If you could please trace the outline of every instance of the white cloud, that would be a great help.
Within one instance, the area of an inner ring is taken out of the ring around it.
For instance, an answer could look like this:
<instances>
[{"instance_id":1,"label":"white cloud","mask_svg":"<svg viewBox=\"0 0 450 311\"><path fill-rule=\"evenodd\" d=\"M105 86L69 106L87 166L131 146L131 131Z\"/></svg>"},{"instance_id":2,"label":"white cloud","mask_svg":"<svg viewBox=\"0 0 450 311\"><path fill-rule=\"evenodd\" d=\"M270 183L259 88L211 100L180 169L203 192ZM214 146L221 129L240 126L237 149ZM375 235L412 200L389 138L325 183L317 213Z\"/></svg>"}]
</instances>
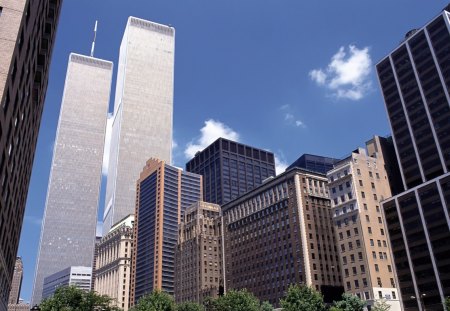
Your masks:
<instances>
[{"instance_id":1,"label":"white cloud","mask_svg":"<svg viewBox=\"0 0 450 311\"><path fill-rule=\"evenodd\" d=\"M106 125L105 138L104 152L103 156L102 173L105 177L106 176L108 172L109 161L110 151L111 138L112 132L112 126L113 118L112 114L108 114L107 123Z\"/></svg>"},{"instance_id":2,"label":"white cloud","mask_svg":"<svg viewBox=\"0 0 450 311\"><path fill-rule=\"evenodd\" d=\"M176 149L178 146L178 144L175 139L172 139L172 150Z\"/></svg>"},{"instance_id":3,"label":"white cloud","mask_svg":"<svg viewBox=\"0 0 450 311\"><path fill-rule=\"evenodd\" d=\"M305 128L306 126L302 121L298 120L297 121L296 119L295 124L297 127L301 127Z\"/></svg>"},{"instance_id":4,"label":"white cloud","mask_svg":"<svg viewBox=\"0 0 450 311\"><path fill-rule=\"evenodd\" d=\"M285 116L285 120L288 121L292 121L294 119L294 115L290 113L286 113Z\"/></svg>"},{"instance_id":5,"label":"white cloud","mask_svg":"<svg viewBox=\"0 0 450 311\"><path fill-rule=\"evenodd\" d=\"M322 69L314 69L309 72L310 78L319 85L324 86L330 90L333 96L352 100L358 100L364 97L370 89L371 85L370 76L372 65L372 61L370 56L368 47L360 49L353 45L349 45L348 51L342 46L332 58L325 71Z\"/></svg>"},{"instance_id":6,"label":"white cloud","mask_svg":"<svg viewBox=\"0 0 450 311\"><path fill-rule=\"evenodd\" d=\"M204 127L200 129L201 135L197 140L198 141L188 143L184 152L186 158L190 159L194 157L197 152L202 150L208 146L213 142L220 137L226 138L235 141L239 141L240 135L222 122L211 119L204 122Z\"/></svg>"},{"instance_id":7,"label":"white cloud","mask_svg":"<svg viewBox=\"0 0 450 311\"><path fill-rule=\"evenodd\" d=\"M276 152L274 156L275 158L275 166L276 174L278 175L284 172L288 166L289 165L285 160L283 155L281 154L276 154Z\"/></svg>"},{"instance_id":8,"label":"white cloud","mask_svg":"<svg viewBox=\"0 0 450 311\"><path fill-rule=\"evenodd\" d=\"M281 106L280 105L280 110L286 110L290 108L290 105L289 104L285 104Z\"/></svg>"},{"instance_id":9,"label":"white cloud","mask_svg":"<svg viewBox=\"0 0 450 311\"><path fill-rule=\"evenodd\" d=\"M284 118L287 124L290 125L298 127L306 128L306 126L303 121L302 121L297 118L291 113L285 113Z\"/></svg>"},{"instance_id":10,"label":"white cloud","mask_svg":"<svg viewBox=\"0 0 450 311\"><path fill-rule=\"evenodd\" d=\"M30 224L36 225L37 226L41 226L42 224L42 218L36 216L32 216L26 215L24 219L24 221Z\"/></svg>"}]
</instances>

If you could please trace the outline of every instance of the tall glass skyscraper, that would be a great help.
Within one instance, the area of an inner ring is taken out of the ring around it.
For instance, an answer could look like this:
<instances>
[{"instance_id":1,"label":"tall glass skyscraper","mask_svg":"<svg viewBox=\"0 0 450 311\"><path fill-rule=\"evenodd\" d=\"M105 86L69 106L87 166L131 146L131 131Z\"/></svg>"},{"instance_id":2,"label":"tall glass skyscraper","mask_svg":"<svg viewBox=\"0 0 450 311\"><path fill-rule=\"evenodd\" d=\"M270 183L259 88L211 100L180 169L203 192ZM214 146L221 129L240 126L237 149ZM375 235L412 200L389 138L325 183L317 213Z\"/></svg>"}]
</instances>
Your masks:
<instances>
[{"instance_id":1,"label":"tall glass skyscraper","mask_svg":"<svg viewBox=\"0 0 450 311\"><path fill-rule=\"evenodd\" d=\"M194 203L202 200L202 176L184 171L169 165L162 161L154 159L149 159L137 183L137 194L136 198L134 242L131 283L130 290L130 301L133 306L143 295L150 293L155 289L162 290L174 295L175 248L178 240L178 226L183 212Z\"/></svg>"},{"instance_id":2,"label":"tall glass skyscraper","mask_svg":"<svg viewBox=\"0 0 450 311\"><path fill-rule=\"evenodd\" d=\"M103 225L103 232L108 232L112 225L134 211L136 188L136 182L144 164L148 158L155 157L170 163L171 159L174 64L174 46L175 32L174 28L136 18L130 17L127 24L120 48L119 63L115 100L108 174Z\"/></svg>"},{"instance_id":3,"label":"tall glass skyscraper","mask_svg":"<svg viewBox=\"0 0 450 311\"><path fill-rule=\"evenodd\" d=\"M390 123L404 187L404 191L383 203L384 211L397 273L397 279L402 297L404 310L444 310L443 301L450 293L450 161L450 6L446 7L442 12L424 27L410 31L403 42L392 52L377 64L377 72L384 98Z\"/></svg>"},{"instance_id":4,"label":"tall glass skyscraper","mask_svg":"<svg viewBox=\"0 0 450 311\"><path fill-rule=\"evenodd\" d=\"M37 304L41 301L44 278L70 266L92 266L93 258L100 186L101 182L101 172L107 113L109 103L113 64L108 61L76 54L70 54L54 150L41 235L33 290L32 305Z\"/></svg>"}]
</instances>

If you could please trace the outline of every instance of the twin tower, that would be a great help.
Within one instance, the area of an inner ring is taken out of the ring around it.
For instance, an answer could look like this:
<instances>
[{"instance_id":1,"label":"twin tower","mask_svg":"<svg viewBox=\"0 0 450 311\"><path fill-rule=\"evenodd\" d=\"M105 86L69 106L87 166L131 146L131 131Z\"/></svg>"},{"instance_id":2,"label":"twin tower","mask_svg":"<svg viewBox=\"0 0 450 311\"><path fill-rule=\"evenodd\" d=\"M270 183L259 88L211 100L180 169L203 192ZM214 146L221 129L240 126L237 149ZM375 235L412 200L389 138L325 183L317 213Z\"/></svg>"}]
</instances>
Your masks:
<instances>
[{"instance_id":1,"label":"twin tower","mask_svg":"<svg viewBox=\"0 0 450 311\"><path fill-rule=\"evenodd\" d=\"M76 54L70 54L53 156L33 289L32 305L41 302L44 278L71 266L92 266L102 172L102 163L113 70L113 62ZM135 18L129 17L120 48L111 136L103 226L103 232L108 232L112 225L134 211L136 196L136 182L147 159L152 157L171 162L172 137L175 28Z\"/></svg>"}]
</instances>

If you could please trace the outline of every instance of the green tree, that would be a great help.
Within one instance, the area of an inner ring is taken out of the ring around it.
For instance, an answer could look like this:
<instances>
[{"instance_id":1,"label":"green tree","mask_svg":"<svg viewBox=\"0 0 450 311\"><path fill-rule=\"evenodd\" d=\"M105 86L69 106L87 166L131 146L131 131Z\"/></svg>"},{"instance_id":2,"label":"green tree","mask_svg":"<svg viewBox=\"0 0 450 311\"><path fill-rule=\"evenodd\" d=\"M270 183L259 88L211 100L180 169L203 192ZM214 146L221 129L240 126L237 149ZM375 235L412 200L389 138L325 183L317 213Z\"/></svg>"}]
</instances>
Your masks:
<instances>
[{"instance_id":1,"label":"green tree","mask_svg":"<svg viewBox=\"0 0 450 311\"><path fill-rule=\"evenodd\" d=\"M97 310L112 311L121 310L117 307L112 305L113 299L105 295L99 295L95 292L86 292L74 286L66 286L57 288L53 296L43 300L39 306L42 311L90 311Z\"/></svg>"},{"instance_id":2,"label":"green tree","mask_svg":"<svg viewBox=\"0 0 450 311\"><path fill-rule=\"evenodd\" d=\"M204 311L205 309L203 306L196 303L190 302L184 302L186 303L182 303L178 304L176 310L179 311Z\"/></svg>"},{"instance_id":3,"label":"green tree","mask_svg":"<svg viewBox=\"0 0 450 311\"><path fill-rule=\"evenodd\" d=\"M263 311L273 311L274 309L272 305L267 301L265 301L261 303L261 305L260 310Z\"/></svg>"},{"instance_id":4,"label":"green tree","mask_svg":"<svg viewBox=\"0 0 450 311\"><path fill-rule=\"evenodd\" d=\"M450 311L450 296L448 297L446 297L445 300L445 306L447 311Z\"/></svg>"},{"instance_id":5,"label":"green tree","mask_svg":"<svg viewBox=\"0 0 450 311\"><path fill-rule=\"evenodd\" d=\"M386 301L386 299L380 299L375 302L373 307L372 308L373 311L386 311L390 310L391 306Z\"/></svg>"},{"instance_id":6,"label":"green tree","mask_svg":"<svg viewBox=\"0 0 450 311\"><path fill-rule=\"evenodd\" d=\"M328 311L342 311L342 310L334 306L331 306Z\"/></svg>"},{"instance_id":7,"label":"green tree","mask_svg":"<svg viewBox=\"0 0 450 311\"><path fill-rule=\"evenodd\" d=\"M203 302L203 304L205 311L217 311L217 306L216 308L217 303L214 299L210 297L206 297Z\"/></svg>"},{"instance_id":8,"label":"green tree","mask_svg":"<svg viewBox=\"0 0 450 311\"><path fill-rule=\"evenodd\" d=\"M252 294L247 291L248 290L243 289L238 291L232 290L228 292L223 296L219 297L215 302L215 311L260 311L260 303L258 299Z\"/></svg>"},{"instance_id":9,"label":"green tree","mask_svg":"<svg viewBox=\"0 0 450 311\"><path fill-rule=\"evenodd\" d=\"M363 311L363 310L365 306L365 302L361 300L361 299L354 295L344 293L341 300L337 302L335 300L334 305L334 306L343 311Z\"/></svg>"},{"instance_id":10,"label":"green tree","mask_svg":"<svg viewBox=\"0 0 450 311\"><path fill-rule=\"evenodd\" d=\"M129 310L133 311L176 311L176 305L172 296L165 292L159 291L153 291L152 293L145 296L139 299L137 304Z\"/></svg>"},{"instance_id":11,"label":"green tree","mask_svg":"<svg viewBox=\"0 0 450 311\"><path fill-rule=\"evenodd\" d=\"M325 306L323 300L323 296L319 292L312 288L307 286L291 285L288 290L286 295L280 302L283 310L288 311L325 311Z\"/></svg>"}]
</instances>

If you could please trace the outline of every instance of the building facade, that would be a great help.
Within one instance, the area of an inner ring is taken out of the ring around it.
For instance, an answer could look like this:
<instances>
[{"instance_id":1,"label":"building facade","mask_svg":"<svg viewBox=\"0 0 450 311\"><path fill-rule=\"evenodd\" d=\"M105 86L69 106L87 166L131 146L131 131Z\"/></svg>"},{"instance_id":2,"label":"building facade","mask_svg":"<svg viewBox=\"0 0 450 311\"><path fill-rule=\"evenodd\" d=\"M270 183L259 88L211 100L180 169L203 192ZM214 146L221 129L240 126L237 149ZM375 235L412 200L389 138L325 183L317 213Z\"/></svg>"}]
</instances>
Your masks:
<instances>
[{"instance_id":1,"label":"building facade","mask_svg":"<svg viewBox=\"0 0 450 311\"><path fill-rule=\"evenodd\" d=\"M222 241L221 211L219 205L205 202L198 202L187 208L182 217L179 227L178 240L175 252L175 300L178 302L193 302L202 303L206 297L217 298L223 291L223 271L222 258L223 254Z\"/></svg>"},{"instance_id":2,"label":"building facade","mask_svg":"<svg viewBox=\"0 0 450 311\"><path fill-rule=\"evenodd\" d=\"M66 286L74 286L88 293L91 289L92 267L76 266L72 266L57 272L49 276L44 278L42 290L42 300L51 297L59 287Z\"/></svg>"},{"instance_id":3,"label":"building facade","mask_svg":"<svg viewBox=\"0 0 450 311\"><path fill-rule=\"evenodd\" d=\"M103 222L103 232L109 232L110 227L124 217L134 211L136 192L135 182L139 177L143 164L151 157L158 158L171 163L174 72L174 60L175 28L136 18L130 17L121 43L116 88L107 184Z\"/></svg>"},{"instance_id":4,"label":"building facade","mask_svg":"<svg viewBox=\"0 0 450 311\"><path fill-rule=\"evenodd\" d=\"M9 309L9 305L19 304L20 293L22 284L23 276L23 263L21 258L17 257L14 269L14 273L11 286L10 292L9 294L8 307Z\"/></svg>"},{"instance_id":5,"label":"building facade","mask_svg":"<svg viewBox=\"0 0 450 311\"><path fill-rule=\"evenodd\" d=\"M135 304L144 295L150 293L154 290L162 290L174 295L175 248L178 238L178 225L181 220L181 216L188 207L202 199L202 176L184 171L169 165L165 161L150 159L146 164L137 182L134 239L134 244L132 266L132 275L130 295L130 304Z\"/></svg>"},{"instance_id":6,"label":"building facade","mask_svg":"<svg viewBox=\"0 0 450 311\"><path fill-rule=\"evenodd\" d=\"M358 148L348 157L335 164L334 169L330 170L327 174L333 211L333 220L338 241L339 256L342 269L341 274L346 292L353 294L366 301L369 306L373 306L376 301L384 299L391 307L391 311L401 311L400 297L395 280L395 269L391 255L388 239L386 226L381 207L381 201L391 196L391 192L389 182L385 168L385 163L382 152L377 152L369 156L366 149ZM373 150L381 150L380 137L375 137L368 145L377 143L378 147L369 146Z\"/></svg>"},{"instance_id":7,"label":"building facade","mask_svg":"<svg viewBox=\"0 0 450 311\"><path fill-rule=\"evenodd\" d=\"M450 243L450 172L450 64L448 60L448 51L450 47L450 7L449 6L423 27L409 32L402 43L377 64L376 68L392 132L404 187L403 192L383 202L383 206L393 253L404 310L444 310L443 300L450 295Z\"/></svg>"},{"instance_id":8,"label":"building facade","mask_svg":"<svg viewBox=\"0 0 450 311\"><path fill-rule=\"evenodd\" d=\"M101 295L107 295L113 299L116 306L125 311L129 309L129 298L131 267L131 257L133 245L133 233L134 215L129 215L112 227L109 233L104 236L96 247L97 251L95 274L95 279L94 290Z\"/></svg>"},{"instance_id":9,"label":"building facade","mask_svg":"<svg viewBox=\"0 0 450 311\"><path fill-rule=\"evenodd\" d=\"M33 289L32 305L40 303L44 278L69 266L92 266L95 240L103 154L107 111L109 102L113 64L108 61L71 53L70 54L54 150L42 228Z\"/></svg>"},{"instance_id":10,"label":"building facade","mask_svg":"<svg viewBox=\"0 0 450 311\"><path fill-rule=\"evenodd\" d=\"M334 164L340 161L337 159L315 155L308 154L304 154L300 157L290 165L288 166L287 170L292 169L290 168L297 167L302 168L313 172L317 172L322 174L326 174L330 170L333 168Z\"/></svg>"},{"instance_id":11,"label":"building facade","mask_svg":"<svg viewBox=\"0 0 450 311\"><path fill-rule=\"evenodd\" d=\"M16 1L0 1L0 115L0 178L1 182L0 211L0 234L3 238L0 242L0 311L6 310L8 301L8 295L12 280L26 202L34 155L47 86L49 69L62 0L16 0Z\"/></svg>"},{"instance_id":12,"label":"building facade","mask_svg":"<svg viewBox=\"0 0 450 311\"><path fill-rule=\"evenodd\" d=\"M338 300L343 291L339 259L333 227L330 200L325 175L296 168L292 168L240 197L222 206L224 232L223 236L225 275L225 290L246 288L262 301L267 300L277 306L290 284L304 284L315 288L323 293L327 302Z\"/></svg>"},{"instance_id":13,"label":"building facade","mask_svg":"<svg viewBox=\"0 0 450 311\"><path fill-rule=\"evenodd\" d=\"M197 153L194 158L186 164L186 171L203 175L203 181L204 201L222 205L254 188L262 183L262 181L271 176L275 176L275 162L273 153L241 144L224 138L220 138L202 151Z\"/></svg>"}]
</instances>

